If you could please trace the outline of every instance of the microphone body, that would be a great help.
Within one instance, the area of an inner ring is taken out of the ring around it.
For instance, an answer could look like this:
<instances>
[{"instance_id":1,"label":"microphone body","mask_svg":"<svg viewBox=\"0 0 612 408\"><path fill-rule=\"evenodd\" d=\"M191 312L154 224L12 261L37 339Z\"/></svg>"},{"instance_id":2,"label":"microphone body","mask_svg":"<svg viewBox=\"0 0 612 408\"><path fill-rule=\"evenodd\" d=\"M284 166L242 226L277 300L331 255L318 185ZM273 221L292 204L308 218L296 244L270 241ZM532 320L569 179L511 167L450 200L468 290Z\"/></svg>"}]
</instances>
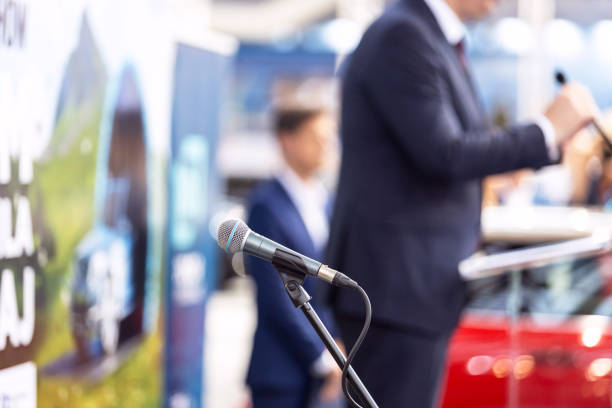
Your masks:
<instances>
[{"instance_id":1,"label":"microphone body","mask_svg":"<svg viewBox=\"0 0 612 408\"><path fill-rule=\"evenodd\" d=\"M272 263L276 266L281 264L284 269L298 276L309 275L324 280L337 286L348 287L353 287L358 284L340 272L336 271L321 263L288 248L251 230L241 220L228 220L221 224L218 230L218 245L229 254L242 251Z\"/></svg>"},{"instance_id":2,"label":"microphone body","mask_svg":"<svg viewBox=\"0 0 612 408\"><path fill-rule=\"evenodd\" d=\"M318 276L319 271L323 264L317 261L302 255L265 237L250 230L246 237L243 249L243 251L251 255L258 257L267 261L272 262L277 250L281 250L294 256L300 258L304 265L304 269L307 274L316 277Z\"/></svg>"}]
</instances>

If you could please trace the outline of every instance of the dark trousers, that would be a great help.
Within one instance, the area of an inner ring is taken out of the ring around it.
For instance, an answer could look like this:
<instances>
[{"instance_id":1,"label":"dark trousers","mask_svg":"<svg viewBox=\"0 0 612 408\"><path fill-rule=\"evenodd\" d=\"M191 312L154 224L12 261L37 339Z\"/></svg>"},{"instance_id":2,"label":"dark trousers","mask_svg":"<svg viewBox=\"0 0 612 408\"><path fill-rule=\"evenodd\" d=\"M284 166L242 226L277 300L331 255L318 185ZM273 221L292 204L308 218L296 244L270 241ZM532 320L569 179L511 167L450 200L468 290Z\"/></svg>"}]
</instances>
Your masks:
<instances>
[{"instance_id":1,"label":"dark trousers","mask_svg":"<svg viewBox=\"0 0 612 408\"><path fill-rule=\"evenodd\" d=\"M318 402L318 396L320 389L323 384L323 379L311 378L303 387L285 388L251 387L251 392L253 408L316 408L322 406ZM335 407L338 405L331 405Z\"/></svg>"},{"instance_id":2,"label":"dark trousers","mask_svg":"<svg viewBox=\"0 0 612 408\"><path fill-rule=\"evenodd\" d=\"M307 408L309 403L309 395L308 390L292 389L287 390L271 389L251 389L251 395L253 408Z\"/></svg>"},{"instance_id":3,"label":"dark trousers","mask_svg":"<svg viewBox=\"0 0 612 408\"><path fill-rule=\"evenodd\" d=\"M437 334L379 324L373 321L370 329L352 364L357 373L377 403L382 408L428 408L436 406L440 382L444 370L446 350L450 334ZM352 347L362 329L363 321L358 319L337 317L337 322L348 351Z\"/></svg>"}]
</instances>

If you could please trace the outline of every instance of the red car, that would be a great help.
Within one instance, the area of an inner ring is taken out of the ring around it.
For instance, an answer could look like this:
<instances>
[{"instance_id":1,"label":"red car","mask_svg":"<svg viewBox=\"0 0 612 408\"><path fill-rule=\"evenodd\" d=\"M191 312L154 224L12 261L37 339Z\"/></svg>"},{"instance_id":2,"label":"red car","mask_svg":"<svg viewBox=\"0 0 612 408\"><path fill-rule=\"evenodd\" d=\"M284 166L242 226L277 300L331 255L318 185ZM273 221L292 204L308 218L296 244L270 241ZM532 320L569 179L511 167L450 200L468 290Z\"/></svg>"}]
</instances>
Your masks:
<instances>
[{"instance_id":1,"label":"red car","mask_svg":"<svg viewBox=\"0 0 612 408\"><path fill-rule=\"evenodd\" d=\"M612 257L608 254L582 259L573 259L534 268L469 281L470 303L451 342L447 359L447 374L440 398L442 407L519 407L524 408L547 407L612 407Z\"/></svg>"}]
</instances>

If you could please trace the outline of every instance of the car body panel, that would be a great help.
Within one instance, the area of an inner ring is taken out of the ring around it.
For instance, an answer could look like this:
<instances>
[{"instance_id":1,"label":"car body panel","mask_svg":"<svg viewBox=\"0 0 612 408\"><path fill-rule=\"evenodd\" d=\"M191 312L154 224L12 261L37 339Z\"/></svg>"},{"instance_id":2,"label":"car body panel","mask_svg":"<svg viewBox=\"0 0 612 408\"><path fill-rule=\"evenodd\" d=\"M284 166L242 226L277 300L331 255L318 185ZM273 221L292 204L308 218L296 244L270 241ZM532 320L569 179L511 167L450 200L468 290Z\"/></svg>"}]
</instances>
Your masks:
<instances>
[{"instance_id":1,"label":"car body panel","mask_svg":"<svg viewBox=\"0 0 612 408\"><path fill-rule=\"evenodd\" d=\"M450 342L447 357L447 372L439 399L441 407L510 407L533 408L539 407L576 408L584 407L595 408L612 407L612 256L608 253L590 258L559 261L540 267L505 273L495 276L468 282L471 299ZM542 241L536 230L543 228L538 223L526 243L549 241L550 234ZM512 247L520 244L511 233L510 221L504 220L504 234L510 234ZM606 224L597 223L601 227L609 224L611 214L594 213L599 221L605 218ZM497 231L489 218L489 238L501 239L490 231ZM586 210L569 210L568 214L584 215ZM521 222L515 222L516 229L520 230ZM502 241L501 248L509 248Z\"/></svg>"}]
</instances>

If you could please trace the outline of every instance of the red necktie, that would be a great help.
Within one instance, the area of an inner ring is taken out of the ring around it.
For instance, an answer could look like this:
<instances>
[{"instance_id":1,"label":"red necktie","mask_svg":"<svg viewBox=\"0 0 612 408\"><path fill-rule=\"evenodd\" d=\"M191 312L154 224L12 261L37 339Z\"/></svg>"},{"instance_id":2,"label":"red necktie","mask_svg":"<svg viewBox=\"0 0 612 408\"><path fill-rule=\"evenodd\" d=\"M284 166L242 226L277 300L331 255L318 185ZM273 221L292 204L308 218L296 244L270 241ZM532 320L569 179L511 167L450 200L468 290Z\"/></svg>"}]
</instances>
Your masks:
<instances>
[{"instance_id":1,"label":"red necktie","mask_svg":"<svg viewBox=\"0 0 612 408\"><path fill-rule=\"evenodd\" d=\"M466 73L467 75L469 72L469 65L467 57L465 51L465 40L462 39L462 40L458 42L455 46L459 62Z\"/></svg>"}]
</instances>

